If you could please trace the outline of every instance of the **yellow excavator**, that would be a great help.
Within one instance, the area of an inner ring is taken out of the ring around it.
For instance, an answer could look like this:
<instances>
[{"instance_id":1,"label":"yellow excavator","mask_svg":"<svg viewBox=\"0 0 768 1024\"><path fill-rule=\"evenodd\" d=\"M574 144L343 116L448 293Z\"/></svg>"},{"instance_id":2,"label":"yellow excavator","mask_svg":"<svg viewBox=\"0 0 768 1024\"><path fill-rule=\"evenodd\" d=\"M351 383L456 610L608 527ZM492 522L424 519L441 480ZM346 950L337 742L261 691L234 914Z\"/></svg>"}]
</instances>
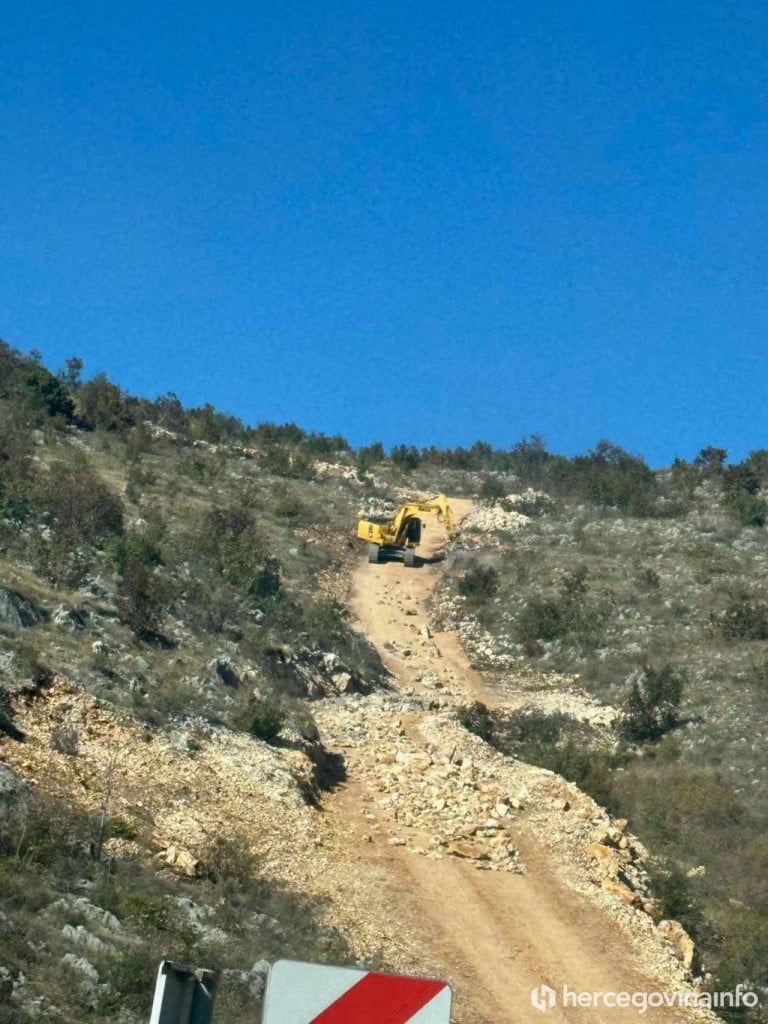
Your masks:
<instances>
[{"instance_id":1,"label":"yellow excavator","mask_svg":"<svg viewBox=\"0 0 768 1024\"><path fill-rule=\"evenodd\" d=\"M402 559L406 567L413 567L416 563L415 549L421 541L422 523L420 514L437 514L438 521L444 523L449 537L453 535L455 527L453 515L445 495L439 494L424 501L407 502L400 506L391 517L373 517L369 519L362 519L358 522L357 537L368 542L368 561L374 564L386 559Z\"/></svg>"}]
</instances>

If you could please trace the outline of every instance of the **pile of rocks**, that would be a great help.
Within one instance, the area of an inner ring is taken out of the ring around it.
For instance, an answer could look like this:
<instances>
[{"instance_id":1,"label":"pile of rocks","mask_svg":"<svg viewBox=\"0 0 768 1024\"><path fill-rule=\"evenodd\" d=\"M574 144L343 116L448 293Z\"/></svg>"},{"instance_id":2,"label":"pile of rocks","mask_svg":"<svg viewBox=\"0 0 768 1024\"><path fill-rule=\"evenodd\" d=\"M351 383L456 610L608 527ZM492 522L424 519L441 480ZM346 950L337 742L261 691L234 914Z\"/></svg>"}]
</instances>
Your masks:
<instances>
[{"instance_id":1,"label":"pile of rocks","mask_svg":"<svg viewBox=\"0 0 768 1024\"><path fill-rule=\"evenodd\" d=\"M516 532L530 523L530 518L511 507L506 507L500 503L484 504L477 504L461 522L458 529L458 535L464 545L471 543L475 546L498 546L500 541L492 535L501 532Z\"/></svg>"},{"instance_id":2,"label":"pile of rocks","mask_svg":"<svg viewBox=\"0 0 768 1024\"><path fill-rule=\"evenodd\" d=\"M432 858L455 857L473 861L478 869L523 871L517 848L511 840L510 828L527 795L519 786L496 781L488 764L445 749L436 749L417 736L409 738L402 721L417 707L423 710L421 702L402 697L376 695L366 699L364 709L360 701L338 701L320 708L318 719L327 742L343 750L351 773L365 778L374 796L373 805L363 813L369 828L364 840L406 847L414 853Z\"/></svg>"}]
</instances>

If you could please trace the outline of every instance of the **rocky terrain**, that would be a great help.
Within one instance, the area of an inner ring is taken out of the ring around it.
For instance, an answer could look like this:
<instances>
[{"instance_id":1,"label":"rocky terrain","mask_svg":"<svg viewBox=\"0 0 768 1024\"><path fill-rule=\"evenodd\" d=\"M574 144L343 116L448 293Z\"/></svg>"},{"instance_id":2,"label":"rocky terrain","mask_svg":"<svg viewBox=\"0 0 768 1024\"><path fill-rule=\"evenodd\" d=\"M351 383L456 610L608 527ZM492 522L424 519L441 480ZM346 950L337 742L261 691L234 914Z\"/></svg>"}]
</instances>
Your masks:
<instances>
[{"instance_id":1,"label":"rocky terrain","mask_svg":"<svg viewBox=\"0 0 768 1024\"><path fill-rule=\"evenodd\" d=\"M635 569L629 584L649 600L633 609L630 592L601 581L610 540L631 535L615 518L564 533L562 509L546 488L465 466L471 452L410 469L414 451L352 453L342 440L307 434L292 425L249 429L209 409L184 410L170 396L152 403L126 396L104 379L64 385L33 360L0 348L0 674L0 1021L145 1020L157 963L163 955L222 970L218 1014L236 1024L257 1013L268 964L281 956L441 976L455 987L455 1022L505 1023L513 1006L526 1018L532 989L543 983L592 991L705 992L718 982L751 980L749 973L713 978L707 956L708 933L636 824L665 794L623 812L612 788L637 771L661 767L674 792L672 735L628 748L621 735L631 717L621 688L596 685L594 666L615 665L617 636L635 643L637 623L662 636L657 610L676 615L654 593L675 575L667 553ZM356 517L392 511L402 498L439 491L474 496L451 498L459 524L450 544L438 523L427 521L420 568L368 564L352 536ZM759 541L734 531L730 551L692 555L691 587L719 567L759 553ZM540 581L555 595L543 608L566 635L519 632ZM698 821L695 841L679 859L692 886L708 882L706 830ZM649 1009L648 1020L710 1019L706 1009ZM642 534L645 552L682 527L655 520ZM583 664L598 627L607 629L606 655ZM581 546L592 552L589 567L558 561ZM706 826L738 821L725 806ZM713 607L714 623L742 622ZM707 775L706 801L723 785ZM703 806L694 788L682 809ZM578 1017L563 1007L552 1019Z\"/></svg>"}]
</instances>

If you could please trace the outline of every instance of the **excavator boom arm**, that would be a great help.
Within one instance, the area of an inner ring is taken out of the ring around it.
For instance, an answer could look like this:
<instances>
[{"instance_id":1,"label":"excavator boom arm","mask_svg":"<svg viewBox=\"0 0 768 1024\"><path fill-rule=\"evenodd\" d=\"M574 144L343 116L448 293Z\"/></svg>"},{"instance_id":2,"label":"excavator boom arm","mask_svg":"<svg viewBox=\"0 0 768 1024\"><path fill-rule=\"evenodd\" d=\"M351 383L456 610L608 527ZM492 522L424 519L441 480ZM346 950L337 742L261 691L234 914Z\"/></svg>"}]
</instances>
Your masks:
<instances>
[{"instance_id":1,"label":"excavator boom arm","mask_svg":"<svg viewBox=\"0 0 768 1024\"><path fill-rule=\"evenodd\" d=\"M397 549L413 548L418 542L418 534L414 537L409 531L409 524L422 513L437 515L438 520L444 524L449 537L453 535L455 527L452 511L445 495L439 494L424 501L407 502L400 506L391 519L380 521L359 520L357 533L360 538L383 547Z\"/></svg>"},{"instance_id":2,"label":"excavator boom arm","mask_svg":"<svg viewBox=\"0 0 768 1024\"><path fill-rule=\"evenodd\" d=\"M455 525L451 509L445 496L440 494L424 502L413 502L402 505L397 511L392 521L392 531L395 535L399 536L408 520L419 513L437 514L438 521L443 522L449 537L453 535Z\"/></svg>"}]
</instances>

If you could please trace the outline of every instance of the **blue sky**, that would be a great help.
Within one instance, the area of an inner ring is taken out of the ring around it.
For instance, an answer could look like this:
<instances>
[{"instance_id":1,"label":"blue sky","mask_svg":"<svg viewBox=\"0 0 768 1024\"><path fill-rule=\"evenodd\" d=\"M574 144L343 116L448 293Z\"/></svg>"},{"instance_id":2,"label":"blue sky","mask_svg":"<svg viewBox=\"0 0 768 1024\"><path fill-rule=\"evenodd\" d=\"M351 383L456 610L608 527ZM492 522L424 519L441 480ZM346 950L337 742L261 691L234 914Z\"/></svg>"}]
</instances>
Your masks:
<instances>
[{"instance_id":1,"label":"blue sky","mask_svg":"<svg viewBox=\"0 0 768 1024\"><path fill-rule=\"evenodd\" d=\"M469 445L479 437L503 448L536 431L557 451L574 454L605 436L659 465L717 443L737 458L768 443L766 425L768 290L768 5L759 2L595 3L438 2L362 4L348 0L163 4L32 2L7 7L0 36L0 336L23 351L37 347L54 367L75 353L134 393L154 395L173 390L189 405L207 401L250 422L289 421L361 442Z\"/></svg>"}]
</instances>

